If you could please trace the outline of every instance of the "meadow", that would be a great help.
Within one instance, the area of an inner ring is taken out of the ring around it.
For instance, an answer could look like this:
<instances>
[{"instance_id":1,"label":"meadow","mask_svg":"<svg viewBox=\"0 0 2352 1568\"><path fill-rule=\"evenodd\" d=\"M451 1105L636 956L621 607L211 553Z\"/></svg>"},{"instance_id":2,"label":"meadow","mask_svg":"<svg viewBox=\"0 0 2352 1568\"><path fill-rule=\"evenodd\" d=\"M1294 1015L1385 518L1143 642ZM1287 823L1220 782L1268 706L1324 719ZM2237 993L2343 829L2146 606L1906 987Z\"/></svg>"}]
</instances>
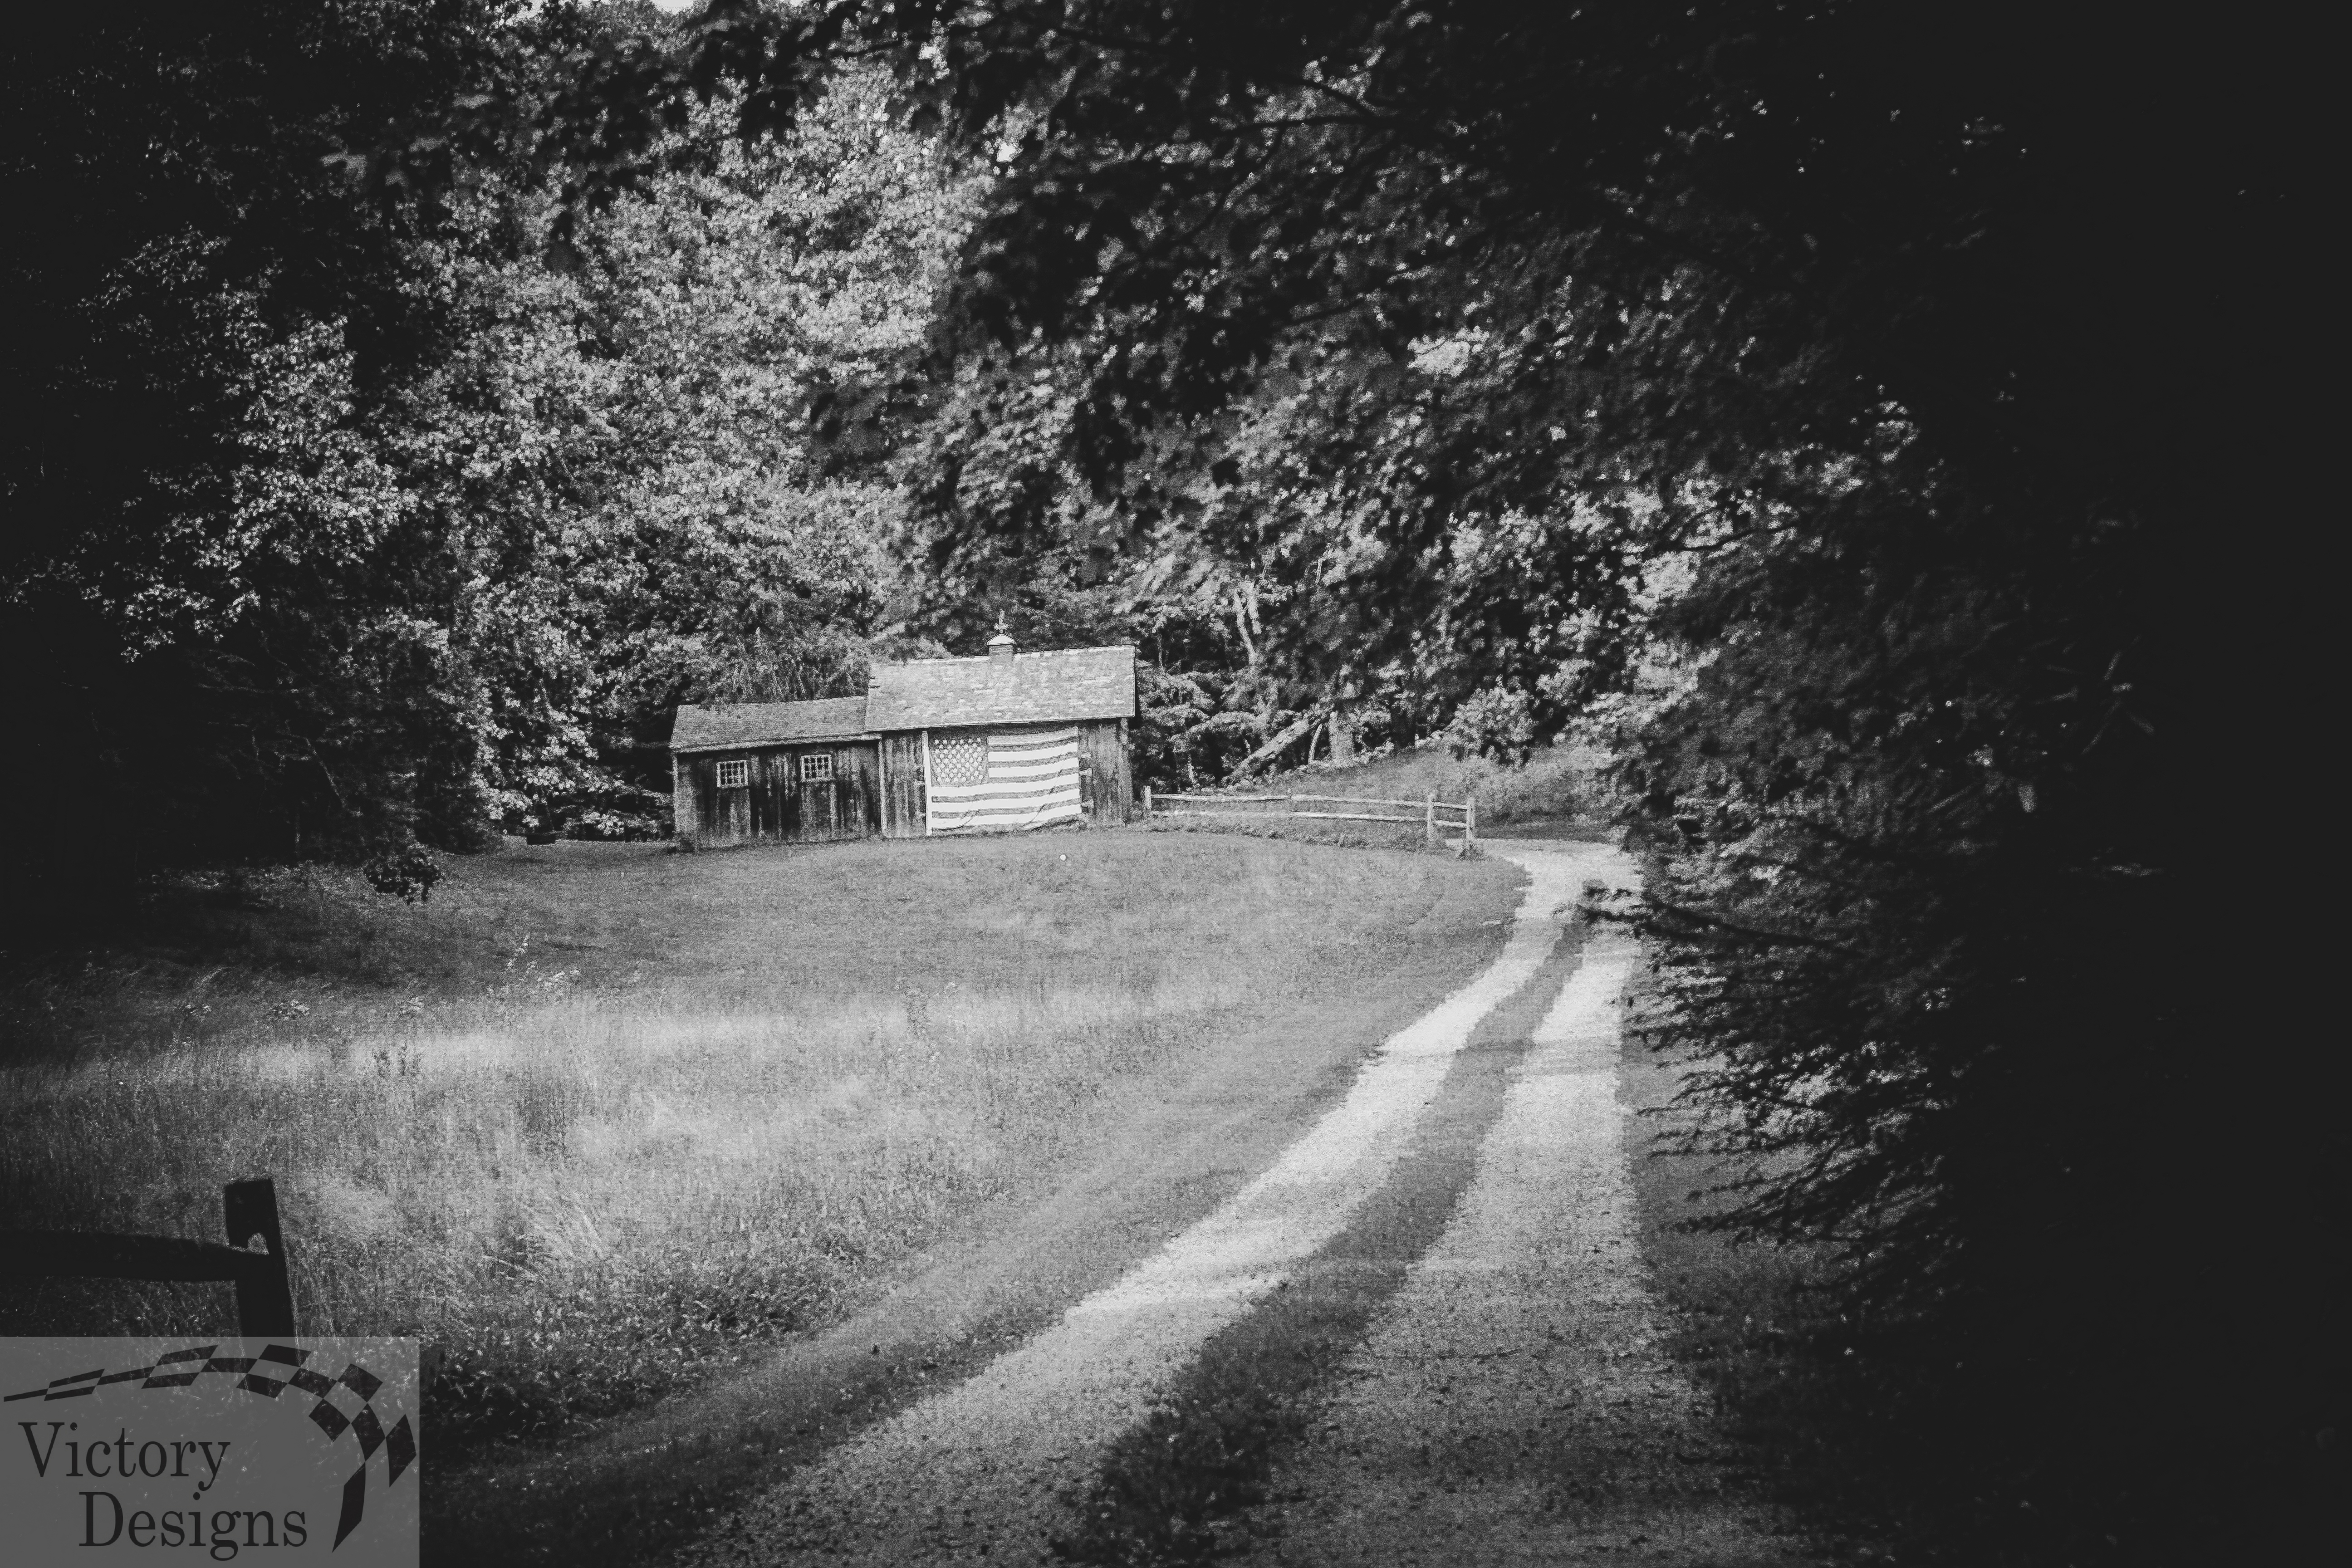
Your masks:
<instances>
[{"instance_id":1,"label":"meadow","mask_svg":"<svg viewBox=\"0 0 2352 1568\"><path fill-rule=\"evenodd\" d=\"M463 858L429 902L402 907L348 875L316 868L163 884L105 948L9 956L0 977L0 1201L26 1225L211 1237L222 1182L265 1173L278 1181L305 1331L420 1333L446 1350L434 1403L440 1449L562 1436L704 1378L759 1346L832 1322L952 1218L1050 1164L1089 1124L1244 1020L1340 994L1380 973L1446 873L1426 857L1330 852L1241 837L1068 833L1015 838L677 855L656 847L568 843ZM229 1315L226 1288L56 1280L0 1284L0 1332L218 1332Z\"/></svg>"}]
</instances>

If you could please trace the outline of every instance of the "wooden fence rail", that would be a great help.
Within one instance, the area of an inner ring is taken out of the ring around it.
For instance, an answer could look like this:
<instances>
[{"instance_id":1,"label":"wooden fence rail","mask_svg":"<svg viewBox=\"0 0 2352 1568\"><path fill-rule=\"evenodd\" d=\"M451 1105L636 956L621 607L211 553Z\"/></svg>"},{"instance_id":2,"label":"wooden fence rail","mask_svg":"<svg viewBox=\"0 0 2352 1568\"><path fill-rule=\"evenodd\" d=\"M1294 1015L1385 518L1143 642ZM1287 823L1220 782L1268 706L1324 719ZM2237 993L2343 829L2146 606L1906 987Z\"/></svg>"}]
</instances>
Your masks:
<instances>
[{"instance_id":1,"label":"wooden fence rail","mask_svg":"<svg viewBox=\"0 0 2352 1568\"><path fill-rule=\"evenodd\" d=\"M227 1245L183 1238L101 1233L0 1230L0 1272L19 1276L100 1278L141 1280L233 1282L236 1289L239 1334L246 1336L292 1336L296 1331L288 1263L273 1182L263 1178L229 1184L223 1189Z\"/></svg>"},{"instance_id":2,"label":"wooden fence rail","mask_svg":"<svg viewBox=\"0 0 2352 1568\"><path fill-rule=\"evenodd\" d=\"M1143 791L1143 814L1147 824L1158 817L1192 816L1209 818L1277 816L1305 820L1336 820L1388 823L1423 828L1425 841L1433 845L1440 832L1460 832L1465 847L1475 843L1475 799L1461 803L1442 802L1431 795L1420 800L1327 795L1294 792L1284 795L1249 795L1157 794L1148 786ZM1324 806L1368 807L1373 810L1327 810Z\"/></svg>"}]
</instances>

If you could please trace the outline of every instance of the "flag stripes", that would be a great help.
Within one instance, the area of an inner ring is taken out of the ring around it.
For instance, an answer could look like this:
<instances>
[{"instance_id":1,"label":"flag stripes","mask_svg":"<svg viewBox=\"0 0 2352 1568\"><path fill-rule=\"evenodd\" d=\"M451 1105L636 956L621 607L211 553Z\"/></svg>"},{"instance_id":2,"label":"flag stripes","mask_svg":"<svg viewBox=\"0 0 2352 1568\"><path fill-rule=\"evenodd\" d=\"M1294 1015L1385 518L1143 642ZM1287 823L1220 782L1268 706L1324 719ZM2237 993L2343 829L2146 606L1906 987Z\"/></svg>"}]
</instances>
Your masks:
<instances>
[{"instance_id":1,"label":"flag stripes","mask_svg":"<svg viewBox=\"0 0 2352 1568\"><path fill-rule=\"evenodd\" d=\"M1024 829L1082 818L1077 729L1065 727L1052 730L989 732L985 737L948 736L932 741L932 775L927 796L928 826L932 834Z\"/></svg>"}]
</instances>

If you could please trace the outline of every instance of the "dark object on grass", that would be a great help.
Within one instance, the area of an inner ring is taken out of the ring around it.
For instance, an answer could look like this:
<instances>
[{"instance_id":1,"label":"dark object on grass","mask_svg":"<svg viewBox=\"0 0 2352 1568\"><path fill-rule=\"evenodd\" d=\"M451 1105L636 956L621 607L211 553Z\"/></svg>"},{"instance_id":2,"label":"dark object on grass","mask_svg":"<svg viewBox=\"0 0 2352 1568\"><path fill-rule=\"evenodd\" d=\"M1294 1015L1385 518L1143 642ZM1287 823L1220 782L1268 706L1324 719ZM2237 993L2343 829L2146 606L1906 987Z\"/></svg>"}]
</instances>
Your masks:
<instances>
[{"instance_id":1,"label":"dark object on grass","mask_svg":"<svg viewBox=\"0 0 2352 1568\"><path fill-rule=\"evenodd\" d=\"M445 875L442 867L430 851L412 840L405 845L371 858L362 868L366 879L378 891L414 903L429 897L430 889Z\"/></svg>"},{"instance_id":2,"label":"dark object on grass","mask_svg":"<svg viewBox=\"0 0 2352 1568\"><path fill-rule=\"evenodd\" d=\"M238 1332L244 1336L289 1336L297 1332L284 1244L272 1181L267 1177L229 1184L224 1188L225 1224L230 1245L170 1237L82 1232L0 1231L0 1253L13 1272L22 1275L184 1281L231 1281L236 1286ZM262 1249L252 1250L247 1244L257 1237Z\"/></svg>"},{"instance_id":3,"label":"dark object on grass","mask_svg":"<svg viewBox=\"0 0 2352 1568\"><path fill-rule=\"evenodd\" d=\"M559 835L551 831L545 832L530 832L525 835L526 842L533 846L541 846L551 845L558 841Z\"/></svg>"}]
</instances>

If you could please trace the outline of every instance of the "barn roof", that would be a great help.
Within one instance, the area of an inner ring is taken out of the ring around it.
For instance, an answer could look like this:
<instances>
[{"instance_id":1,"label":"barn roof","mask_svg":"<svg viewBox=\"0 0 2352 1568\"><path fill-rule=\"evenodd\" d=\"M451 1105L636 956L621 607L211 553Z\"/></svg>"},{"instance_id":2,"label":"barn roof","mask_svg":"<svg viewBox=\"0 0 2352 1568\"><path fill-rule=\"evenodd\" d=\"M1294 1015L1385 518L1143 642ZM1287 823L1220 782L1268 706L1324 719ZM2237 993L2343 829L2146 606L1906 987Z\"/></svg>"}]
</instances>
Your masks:
<instances>
[{"instance_id":1,"label":"barn roof","mask_svg":"<svg viewBox=\"0 0 2352 1568\"><path fill-rule=\"evenodd\" d=\"M856 697L787 702L731 704L713 707L680 706L677 712L669 745L671 753L858 738L866 733L866 698Z\"/></svg>"},{"instance_id":2,"label":"barn roof","mask_svg":"<svg viewBox=\"0 0 2352 1568\"><path fill-rule=\"evenodd\" d=\"M988 724L1129 718L1135 713L1135 652L1129 645L1014 654L1008 659L984 656L874 664L870 673L866 722L875 731Z\"/></svg>"}]
</instances>

